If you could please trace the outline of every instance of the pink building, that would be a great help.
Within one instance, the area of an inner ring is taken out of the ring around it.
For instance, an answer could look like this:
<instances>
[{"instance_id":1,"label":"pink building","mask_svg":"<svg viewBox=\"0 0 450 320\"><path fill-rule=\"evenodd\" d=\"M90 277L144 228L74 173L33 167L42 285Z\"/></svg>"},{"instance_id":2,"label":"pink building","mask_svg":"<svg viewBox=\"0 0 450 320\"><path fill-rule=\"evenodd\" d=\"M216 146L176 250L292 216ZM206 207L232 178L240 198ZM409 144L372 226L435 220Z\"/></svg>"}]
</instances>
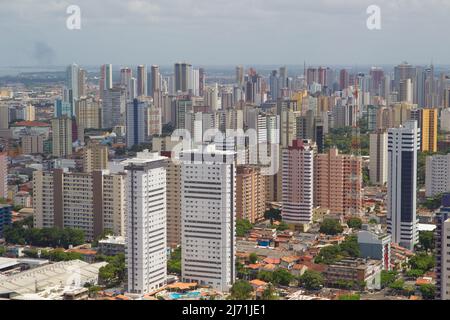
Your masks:
<instances>
[{"instance_id":1,"label":"pink building","mask_svg":"<svg viewBox=\"0 0 450 320\"><path fill-rule=\"evenodd\" d=\"M338 149L334 148L325 154L318 154L316 158L315 177L315 205L320 207L329 209L331 213L344 214L360 214L362 207L362 161L361 157L352 155L339 154Z\"/></svg>"},{"instance_id":2,"label":"pink building","mask_svg":"<svg viewBox=\"0 0 450 320\"><path fill-rule=\"evenodd\" d=\"M289 224L293 224L297 225L308 224L312 222L313 210L313 185L314 151L315 145L308 140L294 140L292 146L283 150L282 161L282 213L283 221Z\"/></svg>"}]
</instances>

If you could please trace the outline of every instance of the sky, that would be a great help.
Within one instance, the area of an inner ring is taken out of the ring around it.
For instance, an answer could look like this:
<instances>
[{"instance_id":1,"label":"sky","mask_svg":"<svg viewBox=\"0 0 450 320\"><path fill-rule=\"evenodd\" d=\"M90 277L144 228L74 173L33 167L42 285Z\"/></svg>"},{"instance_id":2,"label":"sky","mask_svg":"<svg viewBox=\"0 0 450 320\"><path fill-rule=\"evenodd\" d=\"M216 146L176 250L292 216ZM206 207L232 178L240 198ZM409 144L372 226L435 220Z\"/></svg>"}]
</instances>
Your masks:
<instances>
[{"instance_id":1,"label":"sky","mask_svg":"<svg viewBox=\"0 0 450 320\"><path fill-rule=\"evenodd\" d=\"M303 65L304 61L309 65L372 65L397 64L403 61L422 65L431 61L437 64L450 64L450 43L448 39L450 27L450 0L177 0L0 0L0 30L2 30L0 52L0 66L58 66L75 62L82 65L97 65L105 63L120 65L152 64L169 65L176 61L185 61L198 65L231 65L240 64L269 65L286 64ZM65 10L71 5L77 5L81 10L81 30L70 30L65 26L68 15ZM368 30L366 23L369 15L366 11L369 5L376 5L381 9L381 30Z\"/></svg>"}]
</instances>

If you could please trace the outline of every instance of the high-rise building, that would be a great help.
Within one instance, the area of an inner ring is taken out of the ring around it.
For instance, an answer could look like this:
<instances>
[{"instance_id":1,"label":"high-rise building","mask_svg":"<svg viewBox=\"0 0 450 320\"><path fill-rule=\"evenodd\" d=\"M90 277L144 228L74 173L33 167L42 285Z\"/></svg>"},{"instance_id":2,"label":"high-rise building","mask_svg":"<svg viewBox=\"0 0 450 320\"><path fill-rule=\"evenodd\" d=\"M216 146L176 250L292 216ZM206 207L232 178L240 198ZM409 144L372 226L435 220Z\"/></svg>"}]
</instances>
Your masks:
<instances>
[{"instance_id":1,"label":"high-rise building","mask_svg":"<svg viewBox=\"0 0 450 320\"><path fill-rule=\"evenodd\" d=\"M89 143L83 150L83 168L84 172L89 173L96 171L109 170L108 153L108 146L97 143Z\"/></svg>"},{"instance_id":2,"label":"high-rise building","mask_svg":"<svg viewBox=\"0 0 450 320\"><path fill-rule=\"evenodd\" d=\"M34 171L33 176L33 193L34 227L39 228L70 228L82 230L87 240L93 240L102 234L106 229L117 235L124 235L125 183L124 175L120 173L116 174L111 174L107 172L98 171L91 173L77 173L65 172L61 169L55 169L51 171Z\"/></svg>"},{"instance_id":3,"label":"high-rise building","mask_svg":"<svg viewBox=\"0 0 450 320\"><path fill-rule=\"evenodd\" d=\"M450 300L450 253L449 249L450 245L450 194L444 194L442 200L442 205L440 210L436 217L436 230L435 234L436 246L436 298L442 300Z\"/></svg>"},{"instance_id":4,"label":"high-rise building","mask_svg":"<svg viewBox=\"0 0 450 320\"><path fill-rule=\"evenodd\" d=\"M9 128L9 108L8 104L4 103L1 100L0 103L0 130Z\"/></svg>"},{"instance_id":5,"label":"high-rise building","mask_svg":"<svg viewBox=\"0 0 450 320\"><path fill-rule=\"evenodd\" d=\"M76 121L78 129L78 137L80 141L84 142L84 130L89 129L96 129L101 128L101 112L100 103L92 98L83 97L75 102L75 113Z\"/></svg>"},{"instance_id":6,"label":"high-rise building","mask_svg":"<svg viewBox=\"0 0 450 320\"><path fill-rule=\"evenodd\" d=\"M362 158L359 156L340 154L337 148L331 148L328 153L317 155L315 161L315 169L314 196L316 206L328 209L333 213L342 214L361 214L362 206Z\"/></svg>"},{"instance_id":7,"label":"high-rise building","mask_svg":"<svg viewBox=\"0 0 450 320\"><path fill-rule=\"evenodd\" d=\"M148 101L142 97L141 97L127 103L126 116L126 126L127 146L130 147L144 143L147 139L148 135L148 128L149 106Z\"/></svg>"},{"instance_id":8,"label":"high-rise building","mask_svg":"<svg viewBox=\"0 0 450 320\"><path fill-rule=\"evenodd\" d=\"M265 196L266 188L265 184L266 178L261 173L261 167L255 166L247 166L238 166L236 176L236 217L239 219L244 219L254 223L264 218L266 197Z\"/></svg>"},{"instance_id":9,"label":"high-rise building","mask_svg":"<svg viewBox=\"0 0 450 320\"><path fill-rule=\"evenodd\" d=\"M298 226L312 224L313 213L314 187L313 183L314 167L314 160L315 146L308 140L294 140L291 146L283 150L282 163L282 218L286 223Z\"/></svg>"},{"instance_id":10,"label":"high-rise building","mask_svg":"<svg viewBox=\"0 0 450 320\"><path fill-rule=\"evenodd\" d=\"M450 154L445 155L439 155L427 156L426 161L425 183L426 195L428 197L433 197L438 195L444 193L450 192Z\"/></svg>"},{"instance_id":11,"label":"high-rise building","mask_svg":"<svg viewBox=\"0 0 450 320\"><path fill-rule=\"evenodd\" d=\"M182 205L182 281L195 282L225 292L229 291L236 278L235 261L236 244L235 239L235 222L236 216L235 207L236 177L235 152L215 150L215 145L210 145L203 150L183 151L181 155L182 167L181 171Z\"/></svg>"},{"instance_id":12,"label":"high-rise building","mask_svg":"<svg viewBox=\"0 0 450 320\"><path fill-rule=\"evenodd\" d=\"M79 66L75 64L70 64L66 69L66 81L67 87L69 90L69 101L73 108L75 104L75 100L79 99L80 95L79 85L80 83L80 68Z\"/></svg>"},{"instance_id":13,"label":"high-rise building","mask_svg":"<svg viewBox=\"0 0 450 320\"><path fill-rule=\"evenodd\" d=\"M0 198L6 199L7 198L8 188L7 184L8 168L8 157L7 152L0 151Z\"/></svg>"},{"instance_id":14,"label":"high-rise building","mask_svg":"<svg viewBox=\"0 0 450 320\"><path fill-rule=\"evenodd\" d=\"M137 68L137 95L138 97L143 96L147 96L147 69L145 65L139 65Z\"/></svg>"},{"instance_id":15,"label":"high-rise building","mask_svg":"<svg viewBox=\"0 0 450 320\"><path fill-rule=\"evenodd\" d=\"M100 94L100 98L103 98L104 92L112 88L113 87L112 74L112 65L110 64L105 64L101 66L100 73L99 90Z\"/></svg>"},{"instance_id":16,"label":"high-rise building","mask_svg":"<svg viewBox=\"0 0 450 320\"><path fill-rule=\"evenodd\" d=\"M154 97L155 92L157 91L161 91L161 77L160 70L159 66L155 65L152 65L151 68L151 90L149 94L150 96Z\"/></svg>"},{"instance_id":17,"label":"high-rise building","mask_svg":"<svg viewBox=\"0 0 450 320\"><path fill-rule=\"evenodd\" d=\"M421 152L430 152L434 153L437 152L437 146L438 124L438 109L424 108L426 109L420 109L420 127L422 136L421 137Z\"/></svg>"},{"instance_id":18,"label":"high-rise building","mask_svg":"<svg viewBox=\"0 0 450 320\"><path fill-rule=\"evenodd\" d=\"M417 171L417 153L420 147L420 131L416 121L407 121L405 125L398 128L392 128L388 130L388 202L387 212L388 216L388 231L392 236L392 241L412 251L418 240L418 236L416 212Z\"/></svg>"},{"instance_id":19,"label":"high-rise building","mask_svg":"<svg viewBox=\"0 0 450 320\"><path fill-rule=\"evenodd\" d=\"M6 204L0 204L0 237L3 237L4 229L12 224L12 209L13 209L12 205Z\"/></svg>"},{"instance_id":20,"label":"high-rise building","mask_svg":"<svg viewBox=\"0 0 450 320\"><path fill-rule=\"evenodd\" d=\"M52 130L52 152L53 156L58 157L64 157L68 156L72 154L72 120L66 116L59 118L54 118L51 120Z\"/></svg>"},{"instance_id":21,"label":"high-rise building","mask_svg":"<svg viewBox=\"0 0 450 320\"><path fill-rule=\"evenodd\" d=\"M127 95L124 89L120 87L115 87L105 91L102 103L101 116L102 128L113 128L116 126L121 126L125 125L127 97Z\"/></svg>"},{"instance_id":22,"label":"high-rise building","mask_svg":"<svg viewBox=\"0 0 450 320\"><path fill-rule=\"evenodd\" d=\"M172 248L175 248L181 245L181 163L178 161L169 159L166 171L167 215L167 245ZM172 154L170 146L167 151L165 150L160 152L161 155L172 159ZM158 149L167 149L163 148L158 147ZM152 149L155 149L154 144Z\"/></svg>"},{"instance_id":23,"label":"high-rise building","mask_svg":"<svg viewBox=\"0 0 450 320\"><path fill-rule=\"evenodd\" d=\"M370 161L369 166L370 182L375 185L383 186L387 181L387 163L388 159L387 157L388 137L387 132L383 130L379 130L378 132L370 134Z\"/></svg>"},{"instance_id":24,"label":"high-rise building","mask_svg":"<svg viewBox=\"0 0 450 320\"><path fill-rule=\"evenodd\" d=\"M440 127L441 131L449 132L450 134L450 108L444 108L446 109L442 109L441 114L440 123Z\"/></svg>"},{"instance_id":25,"label":"high-rise building","mask_svg":"<svg viewBox=\"0 0 450 320\"><path fill-rule=\"evenodd\" d=\"M399 91L400 89L400 82L407 79L415 80L416 78L417 69L413 66L407 63L408 62L403 62L403 63L399 65L394 67L394 90Z\"/></svg>"},{"instance_id":26,"label":"high-rise building","mask_svg":"<svg viewBox=\"0 0 450 320\"><path fill-rule=\"evenodd\" d=\"M132 69L127 67L126 68L122 68L120 71L120 85L125 88L126 96L126 100L131 100L135 98L134 92L132 90L132 80L133 78Z\"/></svg>"},{"instance_id":27,"label":"high-rise building","mask_svg":"<svg viewBox=\"0 0 450 320\"><path fill-rule=\"evenodd\" d=\"M128 271L128 280L127 291L134 294L143 295L163 287L167 281L167 245L166 218L167 214L166 207L166 172L167 158L146 150L138 153L136 158L130 159L123 162L127 171L126 180L126 263Z\"/></svg>"},{"instance_id":28,"label":"high-rise building","mask_svg":"<svg viewBox=\"0 0 450 320\"><path fill-rule=\"evenodd\" d=\"M235 80L238 85L238 86L242 88L244 86L245 76L244 71L244 67L241 65L240 65L236 67L236 78Z\"/></svg>"},{"instance_id":29,"label":"high-rise building","mask_svg":"<svg viewBox=\"0 0 450 320\"><path fill-rule=\"evenodd\" d=\"M188 63L181 63L177 62L179 63L175 63L174 67L175 81L175 92L181 91L182 92L188 92L191 87L190 79L191 80L192 65Z\"/></svg>"},{"instance_id":30,"label":"high-rise building","mask_svg":"<svg viewBox=\"0 0 450 320\"><path fill-rule=\"evenodd\" d=\"M45 136L42 134L30 134L28 135L24 135L21 137L21 141L22 151L24 154L40 154L44 153L44 144Z\"/></svg>"},{"instance_id":31,"label":"high-rise building","mask_svg":"<svg viewBox=\"0 0 450 320\"><path fill-rule=\"evenodd\" d=\"M412 80L408 78L408 79L401 80L399 86L399 97L398 101L400 102L413 103L413 89Z\"/></svg>"}]
</instances>

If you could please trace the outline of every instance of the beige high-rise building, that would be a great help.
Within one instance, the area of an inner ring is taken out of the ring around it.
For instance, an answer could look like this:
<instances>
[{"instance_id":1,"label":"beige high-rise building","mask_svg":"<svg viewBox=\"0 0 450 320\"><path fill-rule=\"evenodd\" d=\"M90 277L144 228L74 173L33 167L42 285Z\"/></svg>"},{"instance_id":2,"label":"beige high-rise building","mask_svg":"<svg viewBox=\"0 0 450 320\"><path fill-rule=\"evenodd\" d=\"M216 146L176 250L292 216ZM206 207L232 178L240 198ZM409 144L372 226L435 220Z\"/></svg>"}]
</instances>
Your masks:
<instances>
[{"instance_id":1,"label":"beige high-rise building","mask_svg":"<svg viewBox=\"0 0 450 320\"><path fill-rule=\"evenodd\" d=\"M167 245L172 248L175 248L181 244L181 163L175 161L171 161L172 153L169 151L164 151L160 154L165 157L169 158L168 165L166 168L166 194L167 216Z\"/></svg>"},{"instance_id":2,"label":"beige high-rise building","mask_svg":"<svg viewBox=\"0 0 450 320\"><path fill-rule=\"evenodd\" d=\"M106 172L97 171L92 173L75 173L65 172L61 169L56 169L52 171L34 171L33 176L33 193L34 227L39 228L47 228L54 227L79 229L83 231L87 240L92 240L101 235L103 231L110 230L116 235L124 235L125 189L124 191L125 174L110 174Z\"/></svg>"},{"instance_id":3,"label":"beige high-rise building","mask_svg":"<svg viewBox=\"0 0 450 320\"><path fill-rule=\"evenodd\" d=\"M30 134L32 135L25 135L21 137L22 153L25 154L40 154L44 153L44 142L45 138L44 135L34 134Z\"/></svg>"},{"instance_id":4,"label":"beige high-rise building","mask_svg":"<svg viewBox=\"0 0 450 320\"><path fill-rule=\"evenodd\" d=\"M109 169L109 165L108 158L109 150L108 146L95 143L90 143L83 149L83 168L84 172L89 173L96 171L106 170Z\"/></svg>"},{"instance_id":5,"label":"beige high-rise building","mask_svg":"<svg viewBox=\"0 0 450 320\"><path fill-rule=\"evenodd\" d=\"M238 166L236 174L236 215L237 219L244 219L254 223L263 219L266 207L266 178L261 173L261 167L255 166Z\"/></svg>"},{"instance_id":6,"label":"beige high-rise building","mask_svg":"<svg viewBox=\"0 0 450 320\"><path fill-rule=\"evenodd\" d=\"M68 156L72 154L72 120L66 116L59 118L55 118L51 120L52 130L52 153L54 157L64 157Z\"/></svg>"},{"instance_id":7,"label":"beige high-rise building","mask_svg":"<svg viewBox=\"0 0 450 320\"><path fill-rule=\"evenodd\" d=\"M384 185L387 181L387 163L388 159L387 152L388 143L386 131L381 130L377 132L370 135L370 161L369 168L370 178L370 182L375 185Z\"/></svg>"},{"instance_id":8,"label":"beige high-rise building","mask_svg":"<svg viewBox=\"0 0 450 320\"><path fill-rule=\"evenodd\" d=\"M319 154L316 156L315 179L315 202L316 206L329 209L331 213L344 214L360 214L362 207L362 158L359 156L340 154L337 148L331 148L327 154Z\"/></svg>"},{"instance_id":9,"label":"beige high-rise building","mask_svg":"<svg viewBox=\"0 0 450 320\"><path fill-rule=\"evenodd\" d=\"M78 138L82 141L84 141L84 131L87 129L97 129L101 127L101 112L100 103L92 98L82 98L77 100L75 104L75 113L78 129Z\"/></svg>"}]
</instances>

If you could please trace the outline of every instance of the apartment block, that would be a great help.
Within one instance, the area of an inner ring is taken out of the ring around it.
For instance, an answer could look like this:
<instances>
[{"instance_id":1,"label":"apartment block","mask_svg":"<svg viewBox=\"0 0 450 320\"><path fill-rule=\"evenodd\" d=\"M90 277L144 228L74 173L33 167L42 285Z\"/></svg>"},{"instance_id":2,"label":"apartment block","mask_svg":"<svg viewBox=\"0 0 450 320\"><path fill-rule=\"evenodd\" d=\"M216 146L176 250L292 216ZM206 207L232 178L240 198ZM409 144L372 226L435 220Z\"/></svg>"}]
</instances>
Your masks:
<instances>
[{"instance_id":1,"label":"apartment block","mask_svg":"<svg viewBox=\"0 0 450 320\"><path fill-rule=\"evenodd\" d=\"M187 151L183 151L181 155L182 167L181 171L182 183L182 280L188 282L195 282L225 292L229 291L236 278L235 261L236 244L235 237L236 203L235 197L236 191L236 152L216 150L214 145L202 149Z\"/></svg>"},{"instance_id":2,"label":"apartment block","mask_svg":"<svg viewBox=\"0 0 450 320\"><path fill-rule=\"evenodd\" d=\"M128 271L128 280L127 293L143 295L163 287L167 281L167 268L166 195L166 168L167 158L158 155L145 150L138 153L136 158L126 160L121 163L125 166L126 174L126 263Z\"/></svg>"},{"instance_id":3,"label":"apartment block","mask_svg":"<svg viewBox=\"0 0 450 320\"><path fill-rule=\"evenodd\" d=\"M108 229L117 235L124 235L125 185L124 174L111 174L107 172L96 171L92 173L78 173L66 172L62 169L55 169L51 171L34 171L33 176L33 195L34 225L38 228L48 228L52 227L82 229L87 240L92 240Z\"/></svg>"},{"instance_id":4,"label":"apartment block","mask_svg":"<svg viewBox=\"0 0 450 320\"><path fill-rule=\"evenodd\" d=\"M352 215L361 213L362 207L362 160L360 156L340 154L338 149L333 148L327 153L317 155L315 161L315 188L314 193L315 201L315 205L320 207L329 209L331 213L344 214L348 214Z\"/></svg>"},{"instance_id":5,"label":"apartment block","mask_svg":"<svg viewBox=\"0 0 450 320\"><path fill-rule=\"evenodd\" d=\"M266 178L261 173L261 167L255 166L238 166L236 174L236 217L239 219L244 219L254 223L264 218L264 216L266 205Z\"/></svg>"},{"instance_id":6,"label":"apartment block","mask_svg":"<svg viewBox=\"0 0 450 320\"><path fill-rule=\"evenodd\" d=\"M426 159L425 185L426 191L426 197L432 197L443 193L450 192L450 154L445 155L438 155L428 156Z\"/></svg>"},{"instance_id":7,"label":"apartment block","mask_svg":"<svg viewBox=\"0 0 450 320\"><path fill-rule=\"evenodd\" d=\"M289 224L298 225L308 224L312 223L313 211L314 189L314 163L315 145L309 140L294 140L291 146L283 150L282 167L282 217L285 222Z\"/></svg>"}]
</instances>

